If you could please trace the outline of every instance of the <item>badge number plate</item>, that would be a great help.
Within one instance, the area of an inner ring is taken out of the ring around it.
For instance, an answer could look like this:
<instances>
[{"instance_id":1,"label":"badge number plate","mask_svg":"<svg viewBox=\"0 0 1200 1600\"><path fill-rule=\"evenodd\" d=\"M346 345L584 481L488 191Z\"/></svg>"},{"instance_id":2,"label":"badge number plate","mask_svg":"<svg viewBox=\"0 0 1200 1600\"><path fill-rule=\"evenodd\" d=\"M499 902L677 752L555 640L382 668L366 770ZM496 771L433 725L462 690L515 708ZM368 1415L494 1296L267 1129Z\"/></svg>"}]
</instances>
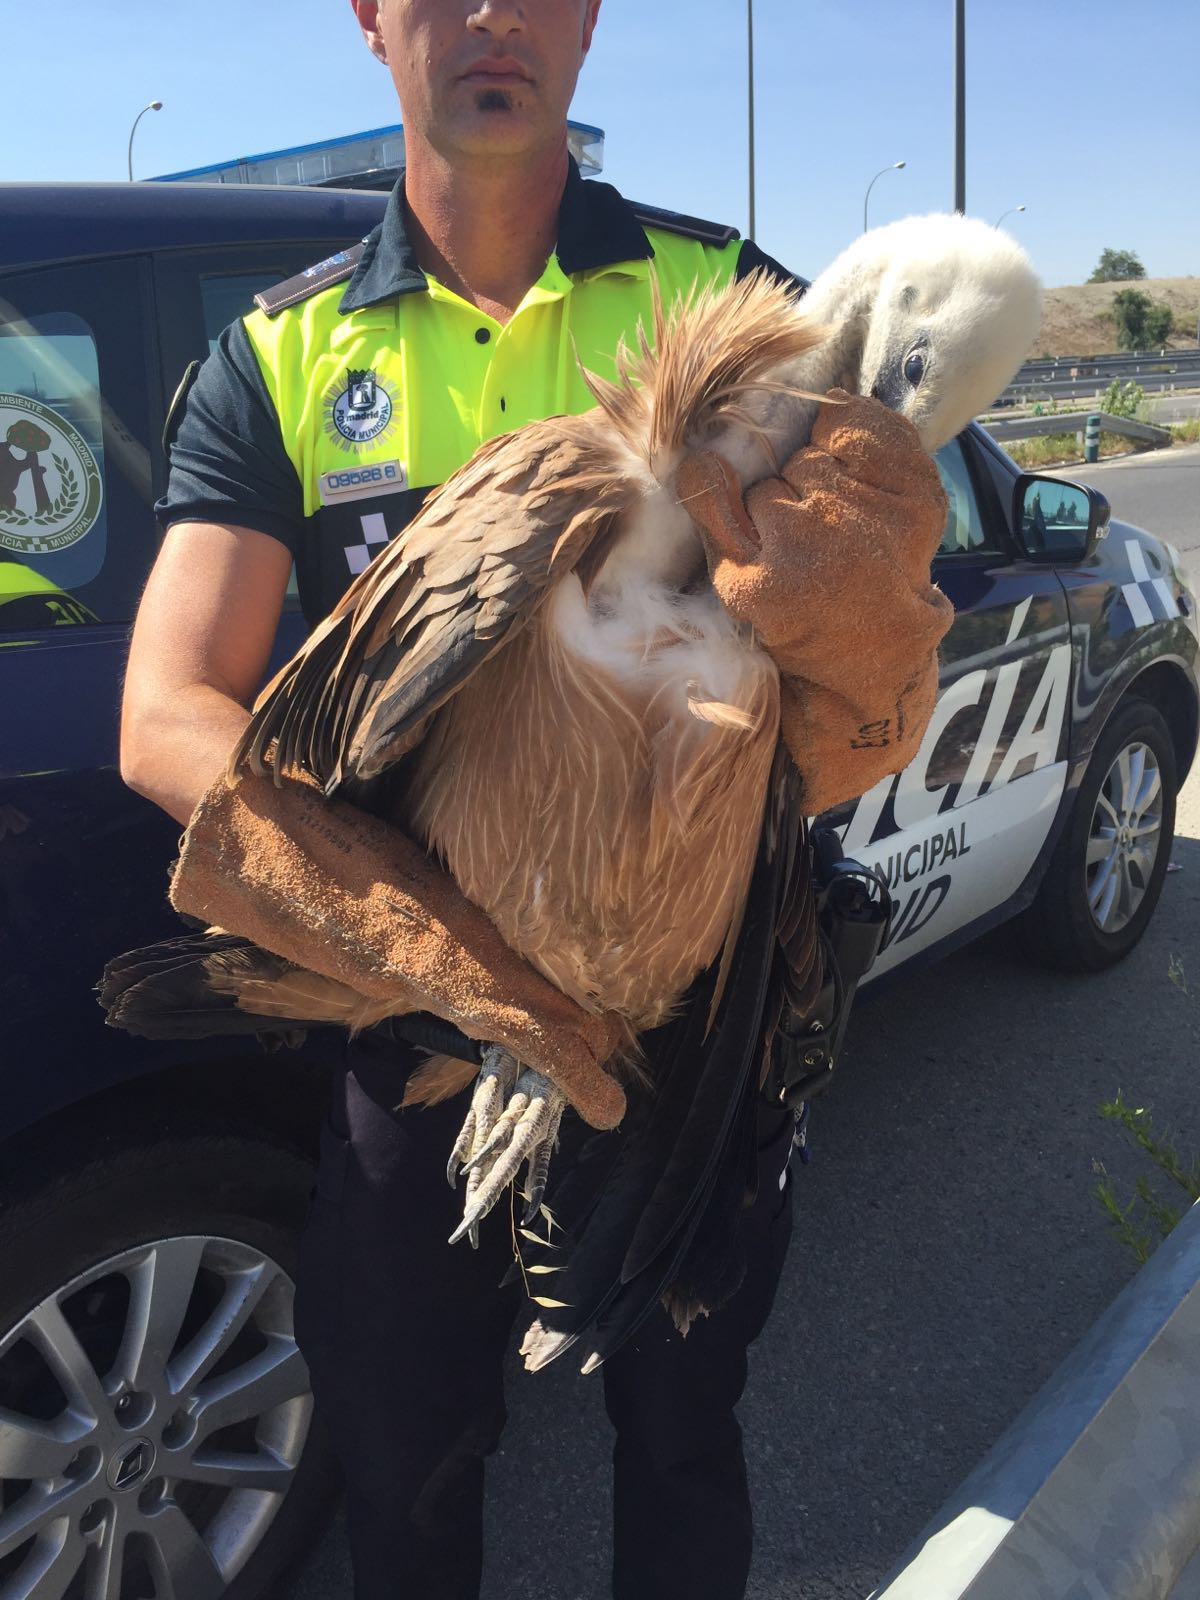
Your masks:
<instances>
[{"instance_id":1,"label":"badge number plate","mask_svg":"<svg viewBox=\"0 0 1200 1600\"><path fill-rule=\"evenodd\" d=\"M407 475L403 466L397 459L332 470L321 474L318 481L321 504L327 505L401 491L408 487Z\"/></svg>"}]
</instances>

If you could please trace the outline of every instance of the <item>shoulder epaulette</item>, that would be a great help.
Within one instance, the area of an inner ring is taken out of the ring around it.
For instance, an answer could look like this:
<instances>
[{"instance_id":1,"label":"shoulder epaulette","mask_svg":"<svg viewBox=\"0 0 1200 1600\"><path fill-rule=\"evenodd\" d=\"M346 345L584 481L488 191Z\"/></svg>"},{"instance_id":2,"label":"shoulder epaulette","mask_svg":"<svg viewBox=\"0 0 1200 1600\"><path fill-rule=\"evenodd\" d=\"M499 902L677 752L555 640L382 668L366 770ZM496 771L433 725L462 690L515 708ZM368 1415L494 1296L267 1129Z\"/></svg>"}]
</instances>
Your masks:
<instances>
[{"instance_id":1,"label":"shoulder epaulette","mask_svg":"<svg viewBox=\"0 0 1200 1600\"><path fill-rule=\"evenodd\" d=\"M631 207L639 223L691 238L710 245L724 246L740 237L739 230L733 226L721 224L631 201Z\"/></svg>"},{"instance_id":2,"label":"shoulder epaulette","mask_svg":"<svg viewBox=\"0 0 1200 1600\"><path fill-rule=\"evenodd\" d=\"M364 251L365 240L342 250L278 284L257 293L254 297L256 304L269 318L334 285L349 278L356 269Z\"/></svg>"}]
</instances>

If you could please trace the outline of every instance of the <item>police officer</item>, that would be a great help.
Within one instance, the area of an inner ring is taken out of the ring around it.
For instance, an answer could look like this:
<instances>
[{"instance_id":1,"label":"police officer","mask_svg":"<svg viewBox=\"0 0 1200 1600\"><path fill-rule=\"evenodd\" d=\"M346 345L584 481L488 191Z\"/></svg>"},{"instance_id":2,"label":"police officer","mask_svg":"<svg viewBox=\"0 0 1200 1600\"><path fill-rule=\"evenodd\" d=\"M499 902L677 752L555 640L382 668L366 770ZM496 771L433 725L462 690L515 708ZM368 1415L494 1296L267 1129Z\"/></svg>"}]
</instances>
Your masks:
<instances>
[{"instance_id":1,"label":"police officer","mask_svg":"<svg viewBox=\"0 0 1200 1600\"><path fill-rule=\"evenodd\" d=\"M769 260L729 230L633 207L607 184L582 181L567 152L566 111L595 26L601 0L350 0L369 48L391 69L406 126L407 172L366 244L280 287L226 332L187 399L160 514L167 533L137 619L121 731L125 779L185 823L242 731L267 662L293 560L305 616L316 623L434 487L487 439L532 419L590 406L576 361L611 376L615 347L651 314L651 264L667 299L697 283L724 284ZM483 1464L505 1420L500 1369L518 1298L495 1288L512 1256L506 1218L488 1218L478 1253L445 1245L458 1207L443 1174L463 1106L396 1112L412 1055L383 1029L351 1046L335 1081L297 1292L297 1332L345 1471L356 1596L459 1600L479 1593ZM745 1592L752 1526L736 1406L746 1378L746 1350L768 1315L790 1231L790 1115L763 1105L758 1199L746 1223L747 1277L732 1303L681 1339L663 1313L603 1367L606 1404L616 1430L613 1593L620 1600L734 1600Z\"/></svg>"}]
</instances>

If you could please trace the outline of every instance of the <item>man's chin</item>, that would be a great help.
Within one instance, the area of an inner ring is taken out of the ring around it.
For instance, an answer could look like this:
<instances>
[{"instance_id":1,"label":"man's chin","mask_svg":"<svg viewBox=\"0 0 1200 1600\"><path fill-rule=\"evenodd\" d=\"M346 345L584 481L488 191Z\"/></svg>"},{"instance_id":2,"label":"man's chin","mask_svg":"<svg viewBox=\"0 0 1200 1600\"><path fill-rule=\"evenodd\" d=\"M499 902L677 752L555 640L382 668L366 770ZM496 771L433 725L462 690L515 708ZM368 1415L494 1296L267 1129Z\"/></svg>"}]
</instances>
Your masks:
<instances>
[{"instance_id":1,"label":"man's chin","mask_svg":"<svg viewBox=\"0 0 1200 1600\"><path fill-rule=\"evenodd\" d=\"M468 118L460 118L448 132L448 145L461 155L518 158L544 149L548 141L548 131L540 122L510 111L486 111L477 111Z\"/></svg>"}]
</instances>

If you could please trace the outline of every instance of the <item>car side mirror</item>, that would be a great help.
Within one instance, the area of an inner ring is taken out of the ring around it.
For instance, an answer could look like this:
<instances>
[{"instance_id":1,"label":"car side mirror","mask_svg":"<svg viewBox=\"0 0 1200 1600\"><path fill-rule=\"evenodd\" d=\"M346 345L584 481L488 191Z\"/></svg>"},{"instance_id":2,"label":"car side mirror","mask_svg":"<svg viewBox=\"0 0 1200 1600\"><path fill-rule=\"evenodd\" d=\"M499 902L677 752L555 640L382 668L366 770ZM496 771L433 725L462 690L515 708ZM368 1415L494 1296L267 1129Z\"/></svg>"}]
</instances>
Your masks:
<instances>
[{"instance_id":1,"label":"car side mirror","mask_svg":"<svg viewBox=\"0 0 1200 1600\"><path fill-rule=\"evenodd\" d=\"M1111 509L1105 496L1099 490L1050 477L1022 474L1014 485L1012 523L1014 536L1022 554L1032 562L1050 563L1081 562L1092 554L1099 540L1107 535Z\"/></svg>"}]
</instances>

